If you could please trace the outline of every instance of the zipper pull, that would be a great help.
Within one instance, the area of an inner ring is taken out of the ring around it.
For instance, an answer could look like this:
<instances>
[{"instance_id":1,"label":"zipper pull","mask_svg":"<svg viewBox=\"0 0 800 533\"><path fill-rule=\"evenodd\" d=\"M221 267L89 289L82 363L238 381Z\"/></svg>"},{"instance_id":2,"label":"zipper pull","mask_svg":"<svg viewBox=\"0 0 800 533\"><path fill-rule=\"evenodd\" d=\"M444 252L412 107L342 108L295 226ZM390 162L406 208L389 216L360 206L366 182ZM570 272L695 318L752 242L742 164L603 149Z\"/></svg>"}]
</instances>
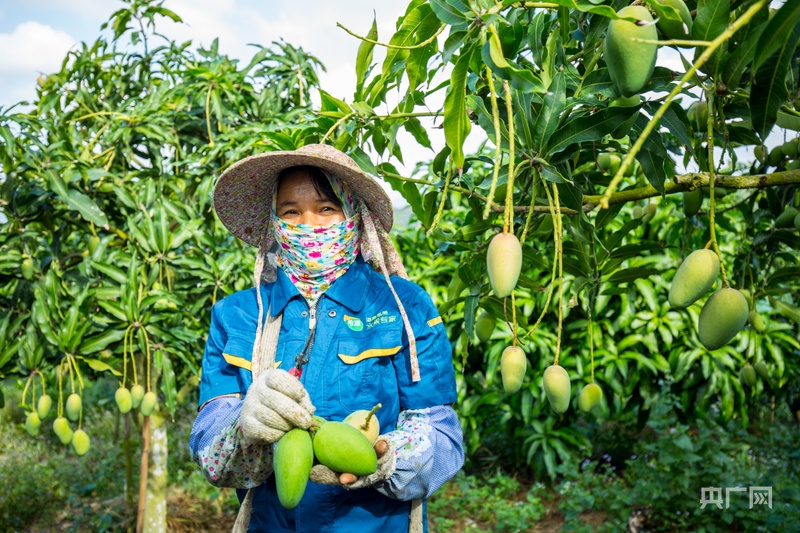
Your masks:
<instances>
[{"instance_id":1,"label":"zipper pull","mask_svg":"<svg viewBox=\"0 0 800 533\"><path fill-rule=\"evenodd\" d=\"M317 321L316 316L316 306L310 308L309 313L309 330L315 330Z\"/></svg>"}]
</instances>

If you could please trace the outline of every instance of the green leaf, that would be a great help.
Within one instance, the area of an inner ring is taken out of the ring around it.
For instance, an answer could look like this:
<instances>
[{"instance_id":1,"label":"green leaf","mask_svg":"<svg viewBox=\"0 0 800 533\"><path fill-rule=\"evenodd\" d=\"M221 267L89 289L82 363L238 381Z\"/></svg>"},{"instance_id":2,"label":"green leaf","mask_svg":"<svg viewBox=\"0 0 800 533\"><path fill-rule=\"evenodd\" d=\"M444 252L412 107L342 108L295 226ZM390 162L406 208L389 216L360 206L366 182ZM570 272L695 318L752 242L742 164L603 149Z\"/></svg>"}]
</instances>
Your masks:
<instances>
[{"instance_id":1,"label":"green leaf","mask_svg":"<svg viewBox=\"0 0 800 533\"><path fill-rule=\"evenodd\" d=\"M790 42L797 30L797 26L800 22L800 2L787 1L771 16L759 38L754 57L753 69L757 71L769 58L778 53L785 47L785 43ZM790 47L793 52L794 47Z\"/></svg>"},{"instance_id":2,"label":"green leaf","mask_svg":"<svg viewBox=\"0 0 800 533\"><path fill-rule=\"evenodd\" d=\"M362 97L362 92L367 73L370 69L373 56L374 43L363 40L360 44L357 52L356 67L356 89L354 99L359 101ZM375 15L373 15L373 22L371 28L366 37L369 40L376 41L378 37L377 25Z\"/></svg>"},{"instance_id":3,"label":"green leaf","mask_svg":"<svg viewBox=\"0 0 800 533\"><path fill-rule=\"evenodd\" d=\"M466 111L466 83L469 66L476 48L470 47L466 50L462 50L462 54L458 59L451 75L451 82L446 94L444 106L444 118L443 122L446 144L450 149L452 160L456 168L462 169L464 164L463 144L471 129L471 123Z\"/></svg>"},{"instance_id":4,"label":"green leaf","mask_svg":"<svg viewBox=\"0 0 800 533\"><path fill-rule=\"evenodd\" d=\"M395 34L391 37L389 44L396 47L407 47L415 45L419 41L416 37L417 31L431 23L429 18L437 18L429 4L423 4L414 8L402 18L402 24ZM382 67L382 77L387 78L391 77L395 64L399 62L404 61L408 53L408 49L396 48L388 48Z\"/></svg>"},{"instance_id":5,"label":"green leaf","mask_svg":"<svg viewBox=\"0 0 800 533\"><path fill-rule=\"evenodd\" d=\"M581 212L583 208L583 195L581 189L575 186L575 185L564 182L565 183L557 183L557 187L561 206L576 210L576 211Z\"/></svg>"},{"instance_id":6,"label":"green leaf","mask_svg":"<svg viewBox=\"0 0 800 533\"><path fill-rule=\"evenodd\" d=\"M89 367L98 372L110 372L116 376L122 376L122 373L112 367L108 364L102 361L96 359L81 357L77 357L84 361Z\"/></svg>"},{"instance_id":7,"label":"green leaf","mask_svg":"<svg viewBox=\"0 0 800 533\"><path fill-rule=\"evenodd\" d=\"M539 151L546 151L550 138L557 127L562 114L566 107L566 75L561 71L556 73L545 95L541 112L537 118L534 127L535 138L539 138Z\"/></svg>"},{"instance_id":8,"label":"green leaf","mask_svg":"<svg viewBox=\"0 0 800 533\"><path fill-rule=\"evenodd\" d=\"M91 261L91 267L105 274L118 283L122 285L126 283L127 279L127 275L119 268L115 266L102 263L94 261Z\"/></svg>"},{"instance_id":9,"label":"green leaf","mask_svg":"<svg viewBox=\"0 0 800 533\"><path fill-rule=\"evenodd\" d=\"M444 23L452 26L454 30L461 30L466 28L470 21L474 16L468 5L461 0L430 0L431 7L438 18Z\"/></svg>"},{"instance_id":10,"label":"green leaf","mask_svg":"<svg viewBox=\"0 0 800 533\"><path fill-rule=\"evenodd\" d=\"M110 329L97 335L90 337L84 339L79 348L79 353L84 354L94 353L104 349L110 344L122 340L126 330Z\"/></svg>"},{"instance_id":11,"label":"green leaf","mask_svg":"<svg viewBox=\"0 0 800 533\"><path fill-rule=\"evenodd\" d=\"M745 72L747 67L753 59L756 51L759 44L759 40L767 24L763 23L750 33L744 41L731 53L722 70L722 81L729 87L738 87L742 77Z\"/></svg>"},{"instance_id":12,"label":"green leaf","mask_svg":"<svg viewBox=\"0 0 800 533\"><path fill-rule=\"evenodd\" d=\"M665 189L664 188L667 178L664 168L665 159L663 155L656 154L651 151L642 149L638 152L635 157L637 161L641 164L643 172L648 181L658 192L663 193Z\"/></svg>"},{"instance_id":13,"label":"green leaf","mask_svg":"<svg viewBox=\"0 0 800 533\"><path fill-rule=\"evenodd\" d=\"M555 131L548 147L548 153L552 155L562 151L573 144L600 140L603 136L612 132L629 117L630 112L624 108L609 108L592 115L580 116L570 120L563 126Z\"/></svg>"},{"instance_id":14,"label":"green leaf","mask_svg":"<svg viewBox=\"0 0 800 533\"><path fill-rule=\"evenodd\" d=\"M660 273L660 270L648 267L634 267L625 269L615 272L606 278L606 282L613 284L627 283L638 279L651 277Z\"/></svg>"},{"instance_id":15,"label":"green leaf","mask_svg":"<svg viewBox=\"0 0 800 533\"><path fill-rule=\"evenodd\" d=\"M695 40L712 41L725 31L730 22L730 0L698 0L697 14L692 25L692 38ZM705 64L702 68L705 72L714 72L721 53L719 49ZM704 47L697 47L695 51L695 61L704 52Z\"/></svg>"},{"instance_id":16,"label":"green leaf","mask_svg":"<svg viewBox=\"0 0 800 533\"><path fill-rule=\"evenodd\" d=\"M161 365L161 382L160 391L164 394L166 406L169 413L174 415L177 403L177 393L176 378L172 363L168 355L160 350L156 350L154 359L159 361Z\"/></svg>"},{"instance_id":17,"label":"green leaf","mask_svg":"<svg viewBox=\"0 0 800 533\"><path fill-rule=\"evenodd\" d=\"M790 35L780 42L780 47L762 63L755 73L750 96L750 105L752 121L754 128L764 140L776 123L778 111L782 104L787 101L789 94L786 80L794 52L800 37L800 24L798 24Z\"/></svg>"}]
</instances>

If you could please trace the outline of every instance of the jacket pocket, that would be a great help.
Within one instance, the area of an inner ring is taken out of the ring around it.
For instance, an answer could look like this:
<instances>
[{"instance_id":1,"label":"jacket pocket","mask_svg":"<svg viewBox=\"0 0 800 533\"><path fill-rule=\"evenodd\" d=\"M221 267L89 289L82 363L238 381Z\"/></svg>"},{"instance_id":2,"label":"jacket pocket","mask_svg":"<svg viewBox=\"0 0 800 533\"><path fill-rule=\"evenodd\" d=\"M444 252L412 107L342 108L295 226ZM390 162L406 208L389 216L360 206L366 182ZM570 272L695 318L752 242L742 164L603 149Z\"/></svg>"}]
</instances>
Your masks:
<instances>
[{"instance_id":1,"label":"jacket pocket","mask_svg":"<svg viewBox=\"0 0 800 533\"><path fill-rule=\"evenodd\" d=\"M358 409L370 408L378 403L387 403L386 394L396 395L396 379L392 358L402 352L402 330L385 329L374 331L362 336L343 336L338 339L336 364L337 370L336 380L339 394L339 402L348 413Z\"/></svg>"}]
</instances>

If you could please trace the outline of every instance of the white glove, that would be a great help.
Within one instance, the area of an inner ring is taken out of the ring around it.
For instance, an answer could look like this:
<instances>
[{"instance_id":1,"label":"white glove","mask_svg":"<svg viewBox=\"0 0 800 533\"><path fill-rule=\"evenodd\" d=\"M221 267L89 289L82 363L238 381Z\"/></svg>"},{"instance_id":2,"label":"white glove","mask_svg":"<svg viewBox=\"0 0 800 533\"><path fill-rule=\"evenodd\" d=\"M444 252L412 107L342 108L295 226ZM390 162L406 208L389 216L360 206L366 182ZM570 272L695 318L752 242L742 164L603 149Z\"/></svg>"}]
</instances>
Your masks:
<instances>
[{"instance_id":1,"label":"white glove","mask_svg":"<svg viewBox=\"0 0 800 533\"><path fill-rule=\"evenodd\" d=\"M306 390L300 381L282 369L271 369L262 373L250 387L245 396L239 420L244 438L251 443L261 444L277 442L286 432L296 427L306 429L311 426L315 409Z\"/></svg>"},{"instance_id":2,"label":"white glove","mask_svg":"<svg viewBox=\"0 0 800 533\"><path fill-rule=\"evenodd\" d=\"M396 466L394 447L387 435L380 435L376 441L374 446L379 456L376 471L370 475L358 477L349 473L338 473L321 464L313 466L309 476L310 480L316 483L329 485L340 486L348 490L354 490L372 486L377 483L386 480L394 473Z\"/></svg>"}]
</instances>

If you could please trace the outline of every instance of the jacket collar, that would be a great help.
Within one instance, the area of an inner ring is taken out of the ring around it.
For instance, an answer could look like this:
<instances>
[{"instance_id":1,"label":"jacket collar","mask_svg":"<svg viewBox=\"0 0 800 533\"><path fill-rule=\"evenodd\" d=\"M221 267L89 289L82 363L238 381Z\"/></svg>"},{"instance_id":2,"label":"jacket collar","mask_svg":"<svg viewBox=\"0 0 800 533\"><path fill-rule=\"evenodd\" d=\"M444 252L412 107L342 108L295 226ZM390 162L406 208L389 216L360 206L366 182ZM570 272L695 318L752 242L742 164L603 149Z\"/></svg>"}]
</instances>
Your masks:
<instances>
[{"instance_id":1,"label":"jacket collar","mask_svg":"<svg viewBox=\"0 0 800 533\"><path fill-rule=\"evenodd\" d=\"M322 296L329 298L346 307L355 313L359 312L363 308L370 285L369 272L370 268L359 253L355 260L344 274L334 282ZM277 268L277 278L272 287L270 301L270 315L275 316L282 312L291 298L302 298L297 289L282 269Z\"/></svg>"}]
</instances>

